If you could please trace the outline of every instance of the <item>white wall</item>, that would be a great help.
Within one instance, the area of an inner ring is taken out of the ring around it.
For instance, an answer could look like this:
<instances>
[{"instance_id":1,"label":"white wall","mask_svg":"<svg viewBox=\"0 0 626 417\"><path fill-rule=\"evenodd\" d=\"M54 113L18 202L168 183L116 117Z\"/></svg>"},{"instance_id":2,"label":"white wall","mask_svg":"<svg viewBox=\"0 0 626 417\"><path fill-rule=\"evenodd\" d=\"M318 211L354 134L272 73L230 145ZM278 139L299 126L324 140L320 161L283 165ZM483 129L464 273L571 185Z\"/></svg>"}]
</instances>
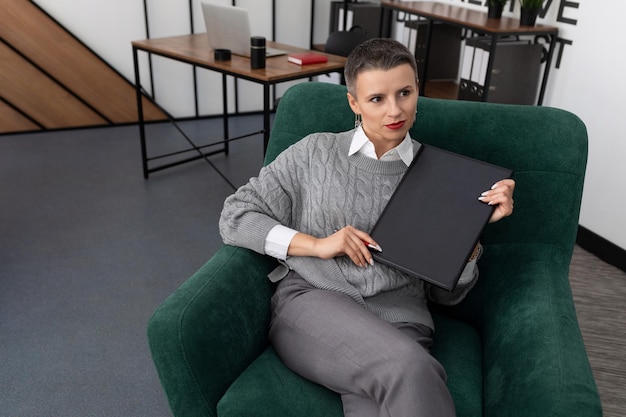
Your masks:
<instances>
[{"instance_id":1,"label":"white wall","mask_svg":"<svg viewBox=\"0 0 626 417\"><path fill-rule=\"evenodd\" d=\"M624 100L626 96L626 84L624 80L626 72L626 54L620 38L623 34L623 19L626 14L626 3L621 0L604 0L600 2L589 0L580 0L580 10L570 15L577 16L578 25L567 28L567 37L573 40L573 44L563 55L561 69L554 71L546 104L571 111L579 116L587 125L589 136L589 159L580 220L581 225L626 250L626 117L624 113Z\"/></svg>"},{"instance_id":2,"label":"white wall","mask_svg":"<svg viewBox=\"0 0 626 417\"><path fill-rule=\"evenodd\" d=\"M622 22L626 14L626 3L621 0L549 0L548 14L537 22L558 26L563 40L559 68L552 68L544 105L566 109L576 114L586 123L589 134L589 159L580 224L622 248L626 249L626 119L622 111L626 90L626 54L620 40L623 35ZM131 40L145 38L142 1L112 0L106 2L93 0L35 0L41 6L129 79L133 79ZM154 60L156 93L159 101L176 116L193 115L193 94L189 67L159 59ZM277 41L304 47L309 45L310 0L277 0ZM188 0L149 0L149 17L152 37L166 36L189 33ZM221 112L221 89L218 76L203 71L200 75L200 114L214 114ZM271 37L270 0L239 0L237 4L249 8L253 33ZM315 42L323 42L328 31L330 0L317 0ZM261 109L261 87L244 82L240 84L242 100L240 110ZM204 30L198 0L193 0L196 33ZM442 0L451 3L484 10L477 0ZM148 86L146 60L142 58L142 82ZM505 15L519 16L519 5L515 1L513 11L506 10ZM215 0L229 5L231 0ZM283 86L278 89L278 96L284 90Z\"/></svg>"}]
</instances>

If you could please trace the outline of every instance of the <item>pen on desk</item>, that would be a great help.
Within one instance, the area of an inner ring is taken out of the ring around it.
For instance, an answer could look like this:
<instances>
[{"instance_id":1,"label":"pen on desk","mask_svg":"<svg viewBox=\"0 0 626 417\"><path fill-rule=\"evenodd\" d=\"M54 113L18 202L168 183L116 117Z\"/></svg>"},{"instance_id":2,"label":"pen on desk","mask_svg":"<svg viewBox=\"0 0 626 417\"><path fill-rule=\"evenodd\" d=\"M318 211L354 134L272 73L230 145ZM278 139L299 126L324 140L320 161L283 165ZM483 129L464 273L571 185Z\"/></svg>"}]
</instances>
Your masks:
<instances>
[{"instance_id":1,"label":"pen on desk","mask_svg":"<svg viewBox=\"0 0 626 417\"><path fill-rule=\"evenodd\" d=\"M375 250L379 252L382 252L382 248L380 246L376 245L373 244L364 240L363 239L363 243L369 248Z\"/></svg>"}]
</instances>

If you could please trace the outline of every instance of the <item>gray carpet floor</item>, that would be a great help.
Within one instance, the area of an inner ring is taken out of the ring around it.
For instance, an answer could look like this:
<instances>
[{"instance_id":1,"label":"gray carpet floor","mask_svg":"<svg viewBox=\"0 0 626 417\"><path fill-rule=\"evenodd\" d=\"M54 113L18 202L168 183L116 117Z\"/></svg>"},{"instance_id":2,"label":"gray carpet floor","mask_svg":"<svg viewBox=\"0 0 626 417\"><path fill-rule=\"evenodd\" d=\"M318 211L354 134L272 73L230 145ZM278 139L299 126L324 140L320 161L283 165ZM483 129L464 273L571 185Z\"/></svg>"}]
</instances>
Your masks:
<instances>
[{"instance_id":1,"label":"gray carpet floor","mask_svg":"<svg viewBox=\"0 0 626 417\"><path fill-rule=\"evenodd\" d=\"M105 417L118 416L171 416L148 351L145 330L147 320L156 307L210 257L221 244L216 226L223 199L233 191L203 160L154 174L147 180L142 179L136 126L110 128L0 136L0 416L13 417L71 416ZM572 266L572 284L583 333L607 417L626 415L624 350L626 327L626 275L577 247ZM262 139L258 136L232 143L230 155L216 155L211 159L235 185L240 185L257 172L262 163ZM185 144L169 125L159 124L148 127L151 152ZM186 122L185 129L200 144L208 142L207 135L220 134L221 121ZM261 117L251 116L231 119L232 135L260 129Z\"/></svg>"},{"instance_id":2,"label":"gray carpet floor","mask_svg":"<svg viewBox=\"0 0 626 417\"><path fill-rule=\"evenodd\" d=\"M578 318L593 372L601 397L605 417L623 417L626 413L626 273L603 262L580 247L576 247L570 268L570 277Z\"/></svg>"}]
</instances>

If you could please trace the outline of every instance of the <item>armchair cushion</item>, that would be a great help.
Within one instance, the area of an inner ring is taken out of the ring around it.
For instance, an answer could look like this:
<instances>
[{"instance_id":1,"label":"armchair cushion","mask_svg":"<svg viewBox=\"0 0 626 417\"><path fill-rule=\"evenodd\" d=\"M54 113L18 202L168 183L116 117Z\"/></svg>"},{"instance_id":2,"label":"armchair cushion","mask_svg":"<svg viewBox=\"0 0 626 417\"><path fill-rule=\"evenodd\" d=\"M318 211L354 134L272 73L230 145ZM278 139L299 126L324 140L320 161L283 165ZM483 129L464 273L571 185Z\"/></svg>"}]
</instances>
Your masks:
<instances>
[{"instance_id":1,"label":"armchair cushion","mask_svg":"<svg viewBox=\"0 0 626 417\"><path fill-rule=\"evenodd\" d=\"M460 305L448 308L432 306L436 327L433 354L442 362L448 374L448 384L460 417L602 416L600 402L581 337L568 280L568 269L575 241L587 154L587 134L584 124L573 114L553 108L442 100L420 97L417 120L410 134L419 141L513 169L516 183L514 215L487 227L481 238L485 251L479 263L480 277L476 286ZM273 289L266 277L277 262L247 250L224 246L193 276L161 305L149 322L148 335L153 357L174 416L342 416L339 396L292 373L277 358L267 341L269 302ZM290 88L281 98L265 159L267 164L285 148L312 132L350 130L354 117L347 103L345 87L321 83L303 83Z\"/></svg>"},{"instance_id":2,"label":"armchair cushion","mask_svg":"<svg viewBox=\"0 0 626 417\"><path fill-rule=\"evenodd\" d=\"M219 416L229 416L272 417L279 415L321 417L342 416L342 407L339 395L328 390L321 386L300 377L284 366L272 348L268 347L240 376L231 386L218 404L217 408Z\"/></svg>"}]
</instances>

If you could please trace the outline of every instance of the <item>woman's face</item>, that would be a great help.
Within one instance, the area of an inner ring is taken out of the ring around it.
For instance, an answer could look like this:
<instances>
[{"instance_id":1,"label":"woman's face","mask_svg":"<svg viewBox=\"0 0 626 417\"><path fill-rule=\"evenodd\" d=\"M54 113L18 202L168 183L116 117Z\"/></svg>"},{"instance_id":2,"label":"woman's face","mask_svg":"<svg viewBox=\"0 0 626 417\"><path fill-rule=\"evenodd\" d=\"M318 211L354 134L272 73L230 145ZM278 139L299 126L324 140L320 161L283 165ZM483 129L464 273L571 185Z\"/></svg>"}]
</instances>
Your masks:
<instances>
[{"instance_id":1,"label":"woman's face","mask_svg":"<svg viewBox=\"0 0 626 417\"><path fill-rule=\"evenodd\" d=\"M362 116L362 125L365 133L373 144L379 157L402 142L415 120L418 95L418 88L416 84L416 77L412 67L408 64L402 64L390 70L369 70L361 72L357 77L355 85L355 97L348 93L349 104L354 112Z\"/></svg>"}]
</instances>

